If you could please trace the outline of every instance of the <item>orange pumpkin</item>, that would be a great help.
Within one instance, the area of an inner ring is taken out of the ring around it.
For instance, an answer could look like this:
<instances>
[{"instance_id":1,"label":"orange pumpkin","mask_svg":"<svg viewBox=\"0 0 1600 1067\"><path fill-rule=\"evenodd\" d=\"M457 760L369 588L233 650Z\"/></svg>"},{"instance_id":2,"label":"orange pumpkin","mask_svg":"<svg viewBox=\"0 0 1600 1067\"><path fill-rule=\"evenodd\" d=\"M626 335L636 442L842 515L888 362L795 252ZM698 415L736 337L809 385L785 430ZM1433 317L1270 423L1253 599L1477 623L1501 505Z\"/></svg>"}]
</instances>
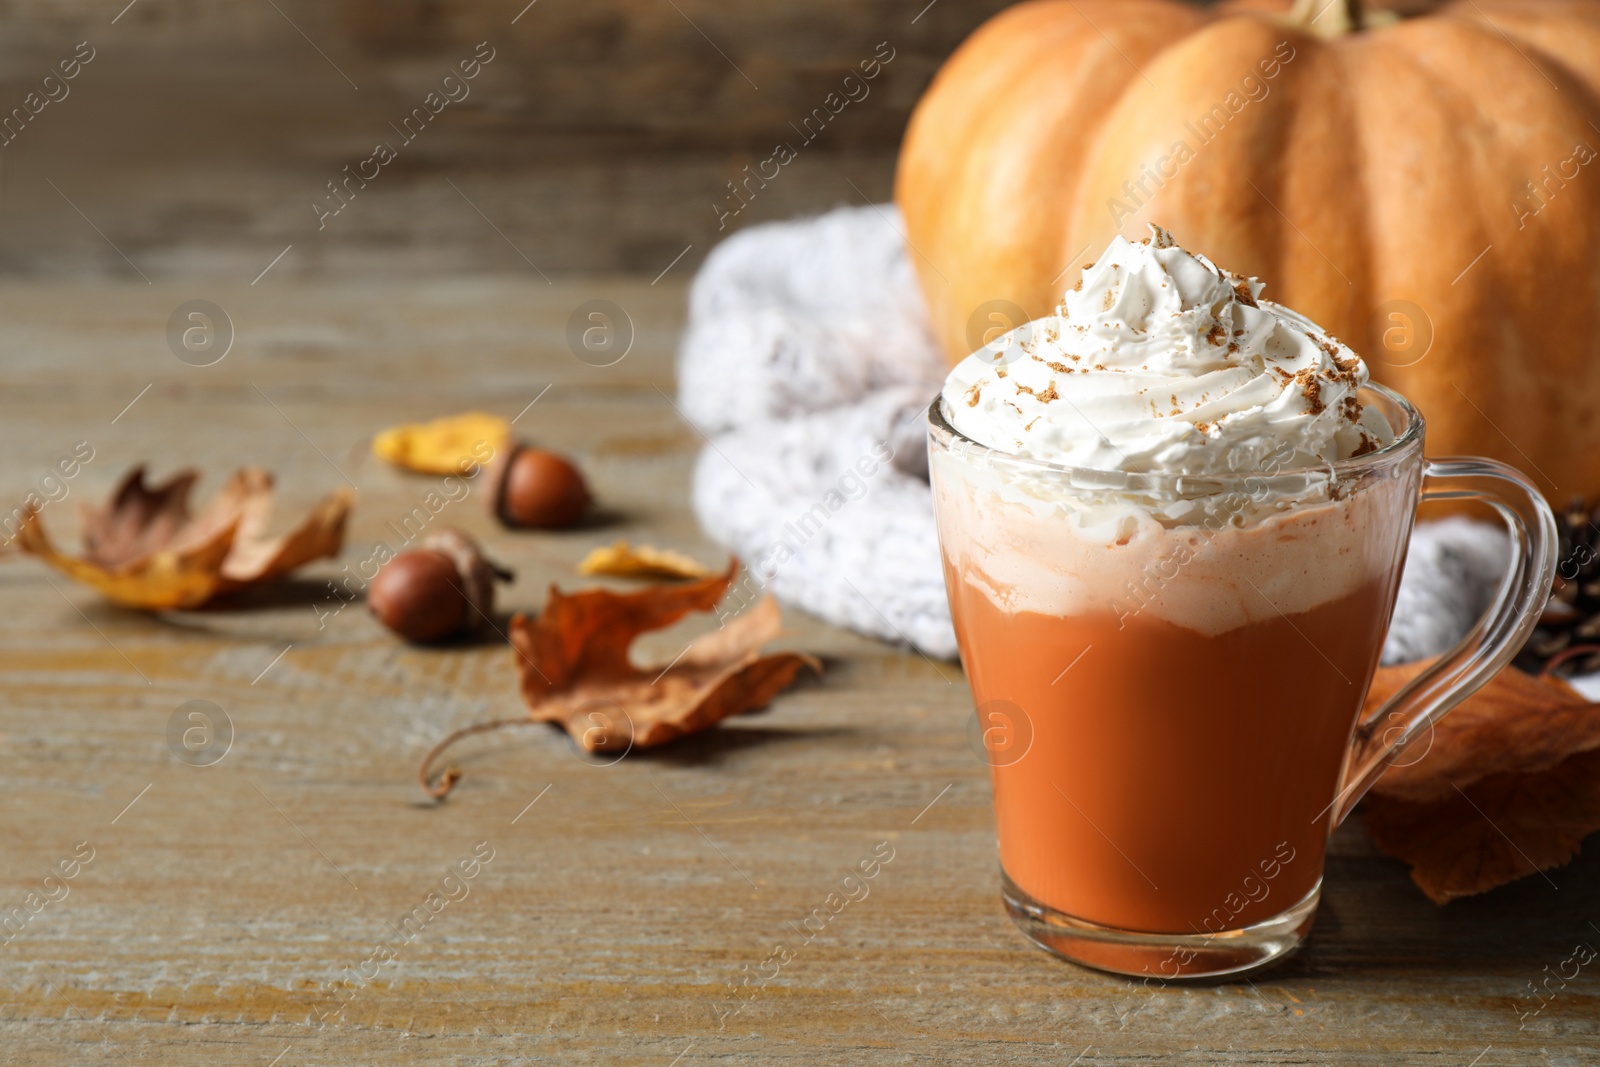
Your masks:
<instances>
[{"instance_id":1,"label":"orange pumpkin","mask_svg":"<svg viewBox=\"0 0 1600 1067\"><path fill-rule=\"evenodd\" d=\"M1022 314L1046 314L1116 233L1142 238L1153 221L1222 266L1266 280L1267 297L1305 313L1366 357L1375 375L1416 401L1429 420L1429 452L1489 454L1528 471L1553 500L1600 495L1600 18L1596 0L1473 0L1429 6L1415 17L1361 9L1353 0L1235 2L1205 9L1167 0L1037 0L1006 10L978 30L942 68L911 118L895 185L910 245L939 337L954 362Z\"/></svg>"}]
</instances>

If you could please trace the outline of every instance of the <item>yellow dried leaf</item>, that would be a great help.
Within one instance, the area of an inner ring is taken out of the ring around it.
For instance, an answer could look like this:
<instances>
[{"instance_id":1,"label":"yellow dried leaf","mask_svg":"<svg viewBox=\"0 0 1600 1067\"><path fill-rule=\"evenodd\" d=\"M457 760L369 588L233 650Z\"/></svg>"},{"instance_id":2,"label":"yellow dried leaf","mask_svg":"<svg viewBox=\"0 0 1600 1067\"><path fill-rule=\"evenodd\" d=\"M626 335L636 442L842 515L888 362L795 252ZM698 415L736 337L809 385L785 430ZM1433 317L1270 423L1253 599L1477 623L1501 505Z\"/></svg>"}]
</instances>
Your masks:
<instances>
[{"instance_id":1,"label":"yellow dried leaf","mask_svg":"<svg viewBox=\"0 0 1600 1067\"><path fill-rule=\"evenodd\" d=\"M109 568L93 560L64 555L55 549L34 509L29 508L16 538L22 551L35 556L72 579L96 589L109 600L125 607L146 610L184 609L199 606L220 592L224 580L220 571L235 539L237 521L215 532L211 537L181 550L159 550L120 567Z\"/></svg>"},{"instance_id":2,"label":"yellow dried leaf","mask_svg":"<svg viewBox=\"0 0 1600 1067\"><path fill-rule=\"evenodd\" d=\"M271 510L273 477L259 468L240 469L198 515L190 515L186 500L198 475L182 471L160 486L146 486L142 466L128 473L104 506L84 508L84 554L78 558L58 552L46 533L36 510L28 509L16 539L21 549L123 606L147 611L194 608L219 595L273 580L309 561L338 555L354 493L340 488L320 502L295 528L275 539L262 536Z\"/></svg>"},{"instance_id":3,"label":"yellow dried leaf","mask_svg":"<svg viewBox=\"0 0 1600 1067\"><path fill-rule=\"evenodd\" d=\"M675 580L705 578L714 572L697 561L681 553L648 545L631 546L626 540L620 540L611 546L595 548L578 564L579 574L634 578Z\"/></svg>"},{"instance_id":4,"label":"yellow dried leaf","mask_svg":"<svg viewBox=\"0 0 1600 1067\"><path fill-rule=\"evenodd\" d=\"M481 412L469 412L424 423L400 425L383 431L373 438L372 449L375 456L403 468L421 473L443 475L466 473L485 463L502 449L511 432L509 421L497 416Z\"/></svg>"}]
</instances>

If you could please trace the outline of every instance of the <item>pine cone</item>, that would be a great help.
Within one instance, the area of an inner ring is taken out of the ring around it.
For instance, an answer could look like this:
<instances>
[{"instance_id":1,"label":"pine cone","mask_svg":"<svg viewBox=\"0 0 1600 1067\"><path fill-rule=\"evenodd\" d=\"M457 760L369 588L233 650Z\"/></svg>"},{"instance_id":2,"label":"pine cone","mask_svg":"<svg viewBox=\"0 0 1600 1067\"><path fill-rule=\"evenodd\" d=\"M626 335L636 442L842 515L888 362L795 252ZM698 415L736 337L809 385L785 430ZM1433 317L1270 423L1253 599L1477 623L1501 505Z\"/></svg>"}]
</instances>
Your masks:
<instances>
[{"instance_id":1,"label":"pine cone","mask_svg":"<svg viewBox=\"0 0 1600 1067\"><path fill-rule=\"evenodd\" d=\"M1543 672L1554 660L1562 673L1579 674L1600 670L1600 506L1591 511L1581 498L1574 498L1557 517L1559 548L1557 571L1550 598L1538 623L1515 662L1519 668L1534 673Z\"/></svg>"}]
</instances>

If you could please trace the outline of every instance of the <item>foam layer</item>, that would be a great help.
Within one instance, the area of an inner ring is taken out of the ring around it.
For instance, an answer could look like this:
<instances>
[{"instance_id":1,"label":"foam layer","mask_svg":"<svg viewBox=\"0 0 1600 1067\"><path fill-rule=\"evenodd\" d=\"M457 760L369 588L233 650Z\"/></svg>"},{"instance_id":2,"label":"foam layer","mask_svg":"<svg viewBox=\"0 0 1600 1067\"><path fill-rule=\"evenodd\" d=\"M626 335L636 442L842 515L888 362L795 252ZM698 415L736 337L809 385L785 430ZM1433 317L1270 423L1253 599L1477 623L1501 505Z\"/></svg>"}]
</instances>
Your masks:
<instances>
[{"instance_id":1,"label":"foam layer","mask_svg":"<svg viewBox=\"0 0 1600 1067\"><path fill-rule=\"evenodd\" d=\"M948 565L1006 613L1031 612L1062 616L1146 614L1210 636L1281 614L1292 615L1355 592L1368 581L1394 574L1414 507L1416 480L1405 476L1375 480L1339 499L1325 498L1300 506L1266 512L1243 491L1200 500L1190 523L1171 527L1143 508L1117 508L1110 523L1101 509L1075 508L1066 495L1041 488L1021 492L1017 476L1005 477L969 457L935 447L930 461L941 544Z\"/></svg>"}]
</instances>

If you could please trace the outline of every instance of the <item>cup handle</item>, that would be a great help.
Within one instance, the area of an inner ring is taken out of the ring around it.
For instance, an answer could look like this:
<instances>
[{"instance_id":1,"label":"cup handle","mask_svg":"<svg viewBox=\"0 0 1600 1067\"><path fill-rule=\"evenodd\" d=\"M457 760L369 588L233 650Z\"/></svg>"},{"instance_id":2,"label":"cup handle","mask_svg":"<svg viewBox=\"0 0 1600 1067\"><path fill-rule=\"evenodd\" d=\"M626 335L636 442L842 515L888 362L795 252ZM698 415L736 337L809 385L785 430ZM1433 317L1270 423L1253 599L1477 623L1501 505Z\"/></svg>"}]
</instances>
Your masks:
<instances>
[{"instance_id":1,"label":"cup handle","mask_svg":"<svg viewBox=\"0 0 1600 1067\"><path fill-rule=\"evenodd\" d=\"M1509 528L1512 550L1509 569L1488 611L1457 645L1357 725L1346 760L1342 787L1334 803L1330 828L1339 825L1388 766L1386 762L1499 672L1518 652L1536 624L1554 580L1558 540L1554 515L1538 489L1515 468L1483 458L1449 458L1425 461L1421 500L1477 500L1492 506Z\"/></svg>"}]
</instances>

